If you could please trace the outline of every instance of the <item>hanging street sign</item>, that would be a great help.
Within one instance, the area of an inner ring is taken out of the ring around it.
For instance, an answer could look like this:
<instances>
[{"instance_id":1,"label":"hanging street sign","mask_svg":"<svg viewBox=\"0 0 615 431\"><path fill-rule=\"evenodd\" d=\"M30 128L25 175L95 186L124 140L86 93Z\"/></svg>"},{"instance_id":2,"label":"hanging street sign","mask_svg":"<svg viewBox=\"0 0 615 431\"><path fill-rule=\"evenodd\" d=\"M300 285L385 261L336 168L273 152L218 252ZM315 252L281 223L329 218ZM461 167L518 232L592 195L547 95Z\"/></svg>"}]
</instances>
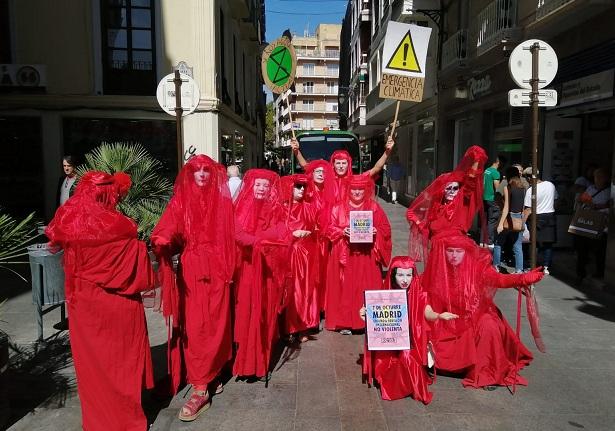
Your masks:
<instances>
[{"instance_id":1,"label":"hanging street sign","mask_svg":"<svg viewBox=\"0 0 615 431\"><path fill-rule=\"evenodd\" d=\"M422 101L425 75L427 53L431 31L431 28L391 21L388 24L384 43L382 59L382 72L379 97L393 99L418 102Z\"/></svg>"},{"instance_id":2,"label":"hanging street sign","mask_svg":"<svg viewBox=\"0 0 615 431\"><path fill-rule=\"evenodd\" d=\"M198 85L194 79L187 75L180 73L181 81L181 106L183 110L182 116L190 114L196 110L200 99L200 91ZM156 93L157 100L161 108L170 115L175 116L176 98L174 78L174 74L168 74L159 82Z\"/></svg>"},{"instance_id":3,"label":"hanging street sign","mask_svg":"<svg viewBox=\"0 0 615 431\"><path fill-rule=\"evenodd\" d=\"M530 39L521 43L514 48L509 59L509 69L513 80L520 88L531 89L532 67L532 55L530 48L534 43L538 43L540 47L538 65L538 88L540 89L545 87L551 83L555 77L558 69L558 59L556 53L550 45L543 41L536 39Z\"/></svg>"},{"instance_id":4,"label":"hanging street sign","mask_svg":"<svg viewBox=\"0 0 615 431\"><path fill-rule=\"evenodd\" d=\"M296 54L291 42L286 36L282 36L274 41L265 48L262 54L261 67L263 79L268 88L274 93L279 94L283 93L290 88L294 81L297 61Z\"/></svg>"},{"instance_id":5,"label":"hanging street sign","mask_svg":"<svg viewBox=\"0 0 615 431\"><path fill-rule=\"evenodd\" d=\"M513 89L508 92L508 97L509 105L513 107L529 107L531 102L531 90L523 89ZM538 105L548 107L557 106L557 91L552 89L542 89L538 91Z\"/></svg>"}]
</instances>

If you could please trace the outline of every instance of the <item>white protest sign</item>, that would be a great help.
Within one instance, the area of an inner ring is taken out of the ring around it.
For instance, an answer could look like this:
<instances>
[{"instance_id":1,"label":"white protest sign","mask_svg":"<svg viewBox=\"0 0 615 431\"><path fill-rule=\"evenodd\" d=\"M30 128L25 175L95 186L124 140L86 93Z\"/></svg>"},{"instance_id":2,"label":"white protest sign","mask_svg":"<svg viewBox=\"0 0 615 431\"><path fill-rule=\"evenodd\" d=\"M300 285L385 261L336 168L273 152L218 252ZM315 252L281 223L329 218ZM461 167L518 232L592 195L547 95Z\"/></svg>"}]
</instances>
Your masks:
<instances>
[{"instance_id":1,"label":"white protest sign","mask_svg":"<svg viewBox=\"0 0 615 431\"><path fill-rule=\"evenodd\" d=\"M422 99L426 66L426 61L431 28L397 22L389 21L386 32L382 60L382 76L380 86L380 97L394 99L420 102ZM404 77L404 79L397 78Z\"/></svg>"}]
</instances>

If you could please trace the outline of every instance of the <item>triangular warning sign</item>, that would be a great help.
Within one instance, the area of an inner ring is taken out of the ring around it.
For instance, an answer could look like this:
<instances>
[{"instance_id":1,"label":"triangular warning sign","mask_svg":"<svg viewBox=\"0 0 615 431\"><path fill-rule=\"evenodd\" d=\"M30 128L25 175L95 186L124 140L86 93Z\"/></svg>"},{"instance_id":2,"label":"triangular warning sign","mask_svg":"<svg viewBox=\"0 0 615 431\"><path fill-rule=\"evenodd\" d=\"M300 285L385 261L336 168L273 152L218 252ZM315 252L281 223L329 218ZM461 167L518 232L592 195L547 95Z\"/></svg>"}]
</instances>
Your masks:
<instances>
[{"instance_id":1,"label":"triangular warning sign","mask_svg":"<svg viewBox=\"0 0 615 431\"><path fill-rule=\"evenodd\" d=\"M404 71L421 73L421 69L415 52L410 31L408 31L395 50L394 53L389 60L386 68Z\"/></svg>"}]
</instances>

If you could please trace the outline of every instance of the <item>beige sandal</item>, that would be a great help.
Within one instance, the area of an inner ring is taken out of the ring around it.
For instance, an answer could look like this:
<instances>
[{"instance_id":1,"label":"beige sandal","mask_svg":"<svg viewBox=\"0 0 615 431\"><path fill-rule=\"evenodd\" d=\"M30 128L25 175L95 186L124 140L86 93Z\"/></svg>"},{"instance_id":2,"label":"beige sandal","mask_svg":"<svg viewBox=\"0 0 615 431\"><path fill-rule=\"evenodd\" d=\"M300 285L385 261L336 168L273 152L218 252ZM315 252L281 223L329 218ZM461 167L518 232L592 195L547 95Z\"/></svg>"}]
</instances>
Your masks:
<instances>
[{"instance_id":1,"label":"beige sandal","mask_svg":"<svg viewBox=\"0 0 615 431\"><path fill-rule=\"evenodd\" d=\"M193 391L189 399L182 407L179 412L178 418L182 421L187 422L194 421L200 414L206 410L211 406L211 402L207 391Z\"/></svg>"}]
</instances>

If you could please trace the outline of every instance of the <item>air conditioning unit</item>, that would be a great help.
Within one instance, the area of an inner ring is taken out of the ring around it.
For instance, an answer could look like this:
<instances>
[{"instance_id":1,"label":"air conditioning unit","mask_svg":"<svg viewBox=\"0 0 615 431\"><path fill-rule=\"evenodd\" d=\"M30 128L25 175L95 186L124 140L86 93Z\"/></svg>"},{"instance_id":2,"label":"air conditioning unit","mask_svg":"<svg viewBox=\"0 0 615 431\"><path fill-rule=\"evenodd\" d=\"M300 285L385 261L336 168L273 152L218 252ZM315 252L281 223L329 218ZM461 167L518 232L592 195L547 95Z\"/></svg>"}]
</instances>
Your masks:
<instances>
[{"instance_id":1,"label":"air conditioning unit","mask_svg":"<svg viewBox=\"0 0 615 431\"><path fill-rule=\"evenodd\" d=\"M46 65L36 64L0 64L0 87L22 87L37 88L46 87Z\"/></svg>"}]
</instances>

